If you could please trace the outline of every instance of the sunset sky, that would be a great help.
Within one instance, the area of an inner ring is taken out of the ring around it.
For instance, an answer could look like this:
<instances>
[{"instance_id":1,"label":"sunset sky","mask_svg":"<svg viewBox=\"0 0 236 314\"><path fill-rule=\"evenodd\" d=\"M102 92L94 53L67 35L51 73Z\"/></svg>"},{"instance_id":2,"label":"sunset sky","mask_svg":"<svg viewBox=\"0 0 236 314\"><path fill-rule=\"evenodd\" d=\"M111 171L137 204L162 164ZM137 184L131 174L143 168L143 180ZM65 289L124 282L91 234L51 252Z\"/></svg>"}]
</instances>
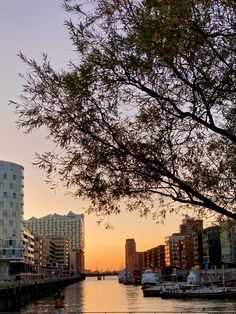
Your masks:
<instances>
[{"instance_id":1,"label":"sunset sky","mask_svg":"<svg viewBox=\"0 0 236 314\"><path fill-rule=\"evenodd\" d=\"M68 195L66 190L61 189L55 192L44 181L45 175L33 166L35 152L41 153L50 149L53 145L45 139L46 133L40 130L30 135L24 135L22 130L17 130L15 123L17 118L14 112L14 107L8 105L9 100L18 100L22 89L23 80L17 74L26 72L27 68L17 56L20 51L36 61L41 61L43 52L47 53L53 65L57 69L66 68L69 60L76 58L64 21L69 16L60 6L62 1L56 0L9 0L0 2L0 33L1 37L0 82L1 89L0 96L0 115L1 119L0 128L0 159L21 164L25 169L25 197L24 218L27 219L33 216L41 217L52 213L67 214L70 210L78 214L85 212L88 206L87 202L78 199L74 200ZM126 238L132 238L136 239L137 251L143 251L163 243L164 237L174 232L178 232L182 217L174 215L168 217L164 225L157 224L150 218L140 218L138 213L124 213L118 216L110 218L110 222L114 225L114 229L105 231L104 224L98 225L96 215L85 215L85 237L86 241L85 256L87 269L119 269L124 267L124 246Z\"/></svg>"}]
</instances>

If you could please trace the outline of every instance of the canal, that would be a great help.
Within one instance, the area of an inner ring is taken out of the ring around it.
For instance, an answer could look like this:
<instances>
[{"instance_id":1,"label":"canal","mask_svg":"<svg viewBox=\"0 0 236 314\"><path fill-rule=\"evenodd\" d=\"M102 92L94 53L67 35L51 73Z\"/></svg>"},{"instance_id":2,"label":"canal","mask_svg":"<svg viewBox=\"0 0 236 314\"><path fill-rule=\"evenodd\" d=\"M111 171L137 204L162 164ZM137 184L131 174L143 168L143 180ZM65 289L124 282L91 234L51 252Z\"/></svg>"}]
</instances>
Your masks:
<instances>
[{"instance_id":1,"label":"canal","mask_svg":"<svg viewBox=\"0 0 236 314\"><path fill-rule=\"evenodd\" d=\"M99 280L95 277L90 277L83 281L77 282L64 288L63 291L65 298L65 314L74 313L131 313L196 313L236 313L236 300L165 300L158 297L148 298L144 298L140 286L123 285L119 284L116 276L106 277L105 280ZM54 313L54 295L50 295L26 306L20 309L20 313L29 314L41 314L45 313L52 314Z\"/></svg>"}]
</instances>

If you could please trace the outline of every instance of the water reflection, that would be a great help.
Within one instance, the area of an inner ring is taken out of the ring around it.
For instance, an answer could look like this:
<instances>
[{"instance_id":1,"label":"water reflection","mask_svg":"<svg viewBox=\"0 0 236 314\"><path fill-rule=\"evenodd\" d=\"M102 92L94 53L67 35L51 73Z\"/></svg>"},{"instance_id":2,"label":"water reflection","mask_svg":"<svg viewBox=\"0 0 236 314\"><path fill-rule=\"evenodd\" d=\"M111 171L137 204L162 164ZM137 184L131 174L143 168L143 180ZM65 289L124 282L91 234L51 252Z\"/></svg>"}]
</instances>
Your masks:
<instances>
[{"instance_id":1,"label":"water reflection","mask_svg":"<svg viewBox=\"0 0 236 314\"><path fill-rule=\"evenodd\" d=\"M65 313L67 309L69 312L71 308L78 312L83 312L85 307L84 298L84 286L85 288L84 282L79 282L77 283L66 287L65 292Z\"/></svg>"},{"instance_id":2,"label":"water reflection","mask_svg":"<svg viewBox=\"0 0 236 314\"><path fill-rule=\"evenodd\" d=\"M97 278L88 278L84 281L73 284L63 289L63 292L65 296L65 314L73 313L100 312L108 314L113 313L124 312L129 313L133 312L146 313L162 313L160 312L173 313L225 313L231 311L231 313L236 313L236 302L232 300L165 300L157 297L149 298L144 298L140 286L130 286L122 285L118 283L117 277L108 277L104 280L97 280ZM27 306L22 309L20 313L30 314L34 313L39 314L47 313L54 314L54 295L51 295Z\"/></svg>"}]
</instances>

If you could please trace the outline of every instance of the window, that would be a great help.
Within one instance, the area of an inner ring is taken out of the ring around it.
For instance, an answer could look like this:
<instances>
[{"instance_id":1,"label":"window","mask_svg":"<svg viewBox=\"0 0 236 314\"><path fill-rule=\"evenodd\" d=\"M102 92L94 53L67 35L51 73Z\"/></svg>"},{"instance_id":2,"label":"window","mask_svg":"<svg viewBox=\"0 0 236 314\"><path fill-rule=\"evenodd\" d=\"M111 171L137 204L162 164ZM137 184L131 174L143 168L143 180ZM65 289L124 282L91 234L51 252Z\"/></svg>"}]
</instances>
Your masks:
<instances>
[{"instance_id":1,"label":"window","mask_svg":"<svg viewBox=\"0 0 236 314\"><path fill-rule=\"evenodd\" d=\"M0 182L0 188L4 188L4 183L2 182Z\"/></svg>"},{"instance_id":2,"label":"window","mask_svg":"<svg viewBox=\"0 0 236 314\"><path fill-rule=\"evenodd\" d=\"M9 240L9 245L12 246L12 239Z\"/></svg>"},{"instance_id":3,"label":"window","mask_svg":"<svg viewBox=\"0 0 236 314\"><path fill-rule=\"evenodd\" d=\"M10 208L13 208L13 202L10 202Z\"/></svg>"},{"instance_id":4,"label":"window","mask_svg":"<svg viewBox=\"0 0 236 314\"><path fill-rule=\"evenodd\" d=\"M7 173L4 173L4 179L7 179Z\"/></svg>"},{"instance_id":5,"label":"window","mask_svg":"<svg viewBox=\"0 0 236 314\"><path fill-rule=\"evenodd\" d=\"M12 250L12 255L15 255L15 249Z\"/></svg>"},{"instance_id":6,"label":"window","mask_svg":"<svg viewBox=\"0 0 236 314\"><path fill-rule=\"evenodd\" d=\"M7 192L3 192L3 198L7 198Z\"/></svg>"},{"instance_id":7,"label":"window","mask_svg":"<svg viewBox=\"0 0 236 314\"><path fill-rule=\"evenodd\" d=\"M13 199L16 199L16 193L13 193Z\"/></svg>"},{"instance_id":8,"label":"window","mask_svg":"<svg viewBox=\"0 0 236 314\"><path fill-rule=\"evenodd\" d=\"M9 185L11 190L12 188L13 190L13 183L11 183Z\"/></svg>"},{"instance_id":9,"label":"window","mask_svg":"<svg viewBox=\"0 0 236 314\"><path fill-rule=\"evenodd\" d=\"M16 174L13 174L13 179L15 182L16 178Z\"/></svg>"}]
</instances>

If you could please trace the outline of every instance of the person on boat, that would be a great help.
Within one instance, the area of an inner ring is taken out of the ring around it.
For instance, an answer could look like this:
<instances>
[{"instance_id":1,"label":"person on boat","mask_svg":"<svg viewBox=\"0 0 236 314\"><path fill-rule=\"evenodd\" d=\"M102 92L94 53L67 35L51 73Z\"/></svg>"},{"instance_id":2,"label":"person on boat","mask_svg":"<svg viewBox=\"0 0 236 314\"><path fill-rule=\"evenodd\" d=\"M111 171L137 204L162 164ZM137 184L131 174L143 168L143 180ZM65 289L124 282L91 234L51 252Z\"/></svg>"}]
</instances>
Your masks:
<instances>
[{"instance_id":1,"label":"person on boat","mask_svg":"<svg viewBox=\"0 0 236 314\"><path fill-rule=\"evenodd\" d=\"M57 294L56 294L54 299L55 301L55 313L58 314L64 314L64 295L62 293L61 289L58 289Z\"/></svg>"}]
</instances>

